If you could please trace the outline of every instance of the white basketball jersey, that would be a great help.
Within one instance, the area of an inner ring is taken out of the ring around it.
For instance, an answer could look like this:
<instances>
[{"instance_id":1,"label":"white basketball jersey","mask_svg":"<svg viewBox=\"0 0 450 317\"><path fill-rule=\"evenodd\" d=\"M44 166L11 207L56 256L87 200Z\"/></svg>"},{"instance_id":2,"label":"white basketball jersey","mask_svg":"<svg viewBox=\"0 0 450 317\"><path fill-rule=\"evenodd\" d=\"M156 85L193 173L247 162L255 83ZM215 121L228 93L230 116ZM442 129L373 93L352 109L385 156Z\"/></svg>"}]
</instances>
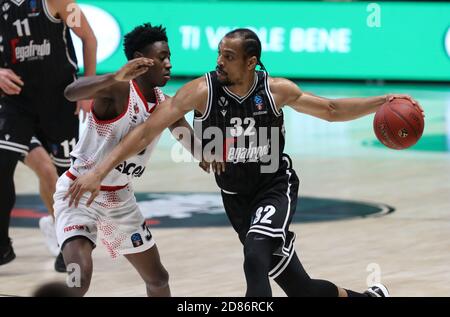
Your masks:
<instances>
[{"instance_id":1,"label":"white basketball jersey","mask_svg":"<svg viewBox=\"0 0 450 317\"><path fill-rule=\"evenodd\" d=\"M70 154L72 157L72 166L68 171L76 177L83 174L92 169L111 153L114 148L129 132L149 118L151 114L155 109L165 98L164 94L159 88L155 88L156 104L149 103L148 104L135 81L130 81L130 88L128 105L121 115L111 120L101 120L97 119L92 111L89 113L87 126L83 134L73 150ZM137 155L128 159L120 164L106 176L102 183L103 186L123 186L130 182L133 177L139 177L143 174L146 165L160 137L159 135L146 149Z\"/></svg>"}]
</instances>

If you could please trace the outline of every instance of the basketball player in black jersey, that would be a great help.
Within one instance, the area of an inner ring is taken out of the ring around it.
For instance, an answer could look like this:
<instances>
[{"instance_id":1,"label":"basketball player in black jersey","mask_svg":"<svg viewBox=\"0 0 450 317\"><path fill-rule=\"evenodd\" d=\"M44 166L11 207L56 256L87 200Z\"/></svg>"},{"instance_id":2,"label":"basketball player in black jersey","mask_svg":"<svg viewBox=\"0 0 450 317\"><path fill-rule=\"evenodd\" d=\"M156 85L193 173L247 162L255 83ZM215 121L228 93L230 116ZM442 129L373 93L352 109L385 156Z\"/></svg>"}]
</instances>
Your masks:
<instances>
[{"instance_id":1,"label":"basketball player in black jersey","mask_svg":"<svg viewBox=\"0 0 450 317\"><path fill-rule=\"evenodd\" d=\"M139 152L165 128L191 110L195 111L194 130L201 135L203 142L203 153L208 159L213 158L216 181L221 190L225 210L244 247L244 268L247 284L246 296L272 296L269 275L276 281L288 296L387 296L388 292L383 285L372 286L363 294L341 288L328 281L311 279L305 271L296 254L294 247L295 234L288 229L296 207L299 182L289 157L284 152L284 131L282 107L288 105L297 111L329 121L343 121L352 120L375 112L383 103L393 98L408 98L422 111L419 105L407 95L390 95L366 98L327 99L302 92L295 83L283 78L272 78L264 71L255 71L257 64L264 69L261 60L261 44L256 34L248 29L237 29L227 34L220 42L216 70L183 86L165 108L155 111L155 116L130 133L115 149L107 159L94 170L80 178L73 184L68 193L71 197L69 204L76 203L84 192L88 191L92 193L87 205L97 195L101 180L121 161ZM222 161L226 164L216 163Z\"/></svg>"},{"instance_id":2,"label":"basketball player in black jersey","mask_svg":"<svg viewBox=\"0 0 450 317\"><path fill-rule=\"evenodd\" d=\"M73 81L78 70L77 63L70 35L69 28L82 40L85 75L94 75L96 67L96 39L84 15L72 0L0 0L0 89L3 93L0 104L0 265L12 261L15 257L8 231L10 214L15 202L14 173L18 159L22 160L36 172L40 179L41 196L50 213L52 213L53 197L57 176L70 166L69 152L78 138L78 110L90 111L89 101L76 103L70 102L64 97L64 88ZM55 269L60 272L65 272L64 262L61 254L55 263Z\"/></svg>"}]
</instances>

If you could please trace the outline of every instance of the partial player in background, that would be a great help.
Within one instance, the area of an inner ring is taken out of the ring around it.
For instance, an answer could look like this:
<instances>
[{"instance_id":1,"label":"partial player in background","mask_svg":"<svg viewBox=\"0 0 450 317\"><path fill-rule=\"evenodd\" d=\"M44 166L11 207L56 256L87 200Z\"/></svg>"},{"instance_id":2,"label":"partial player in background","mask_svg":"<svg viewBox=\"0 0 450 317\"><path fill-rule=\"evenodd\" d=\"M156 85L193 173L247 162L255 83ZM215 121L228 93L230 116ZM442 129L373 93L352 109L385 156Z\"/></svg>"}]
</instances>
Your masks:
<instances>
[{"instance_id":1,"label":"partial player in background","mask_svg":"<svg viewBox=\"0 0 450 317\"><path fill-rule=\"evenodd\" d=\"M285 135L282 107L286 105L298 112L329 121L348 121L373 113L386 101L397 98L405 98L411 101L423 116L421 107L407 95L391 95L363 98L328 99L303 92L295 83L284 78L272 78L264 71L256 71L257 64L263 69L261 58L261 42L255 33L248 29L237 29L227 34L220 42L216 70L185 84L174 97L157 109L152 118L131 132L104 160L88 173L78 178L72 185L68 193L71 197L69 205L74 201L77 206L81 198L81 208L91 203L99 193L100 185L106 175L125 159L141 151L159 135L163 129L190 111L195 110L194 129L203 139L204 156L215 155L215 161L225 161L225 168L216 165L216 181L221 190L225 210L243 246L245 275L247 283L246 296L272 296L269 275L290 296L387 296L388 292L383 285L371 287L364 294L341 288L326 280L312 279L305 271L294 248L295 235L289 228L297 203L299 180L288 155L284 153ZM209 153L209 149L215 149L215 153ZM211 147L211 143L218 145Z\"/></svg>"},{"instance_id":2,"label":"partial player in background","mask_svg":"<svg viewBox=\"0 0 450 317\"><path fill-rule=\"evenodd\" d=\"M18 160L22 160L39 175L41 196L51 215L53 214L53 196L57 174L62 174L70 165L70 151L78 139L79 120L78 115L81 107L85 112L90 110L89 101L69 102L64 96L64 88L75 80L78 68L69 28L82 40L85 76L96 75L96 39L85 17L73 0L42 0L22 1L0 0L0 63L0 87L4 94L0 102L0 265L13 261L15 255L8 232L11 212L15 202L14 173ZM42 218L40 224L52 253L58 253L58 247L56 243L52 216ZM60 272L65 272L65 264L60 253L55 262L55 269Z\"/></svg>"}]
</instances>

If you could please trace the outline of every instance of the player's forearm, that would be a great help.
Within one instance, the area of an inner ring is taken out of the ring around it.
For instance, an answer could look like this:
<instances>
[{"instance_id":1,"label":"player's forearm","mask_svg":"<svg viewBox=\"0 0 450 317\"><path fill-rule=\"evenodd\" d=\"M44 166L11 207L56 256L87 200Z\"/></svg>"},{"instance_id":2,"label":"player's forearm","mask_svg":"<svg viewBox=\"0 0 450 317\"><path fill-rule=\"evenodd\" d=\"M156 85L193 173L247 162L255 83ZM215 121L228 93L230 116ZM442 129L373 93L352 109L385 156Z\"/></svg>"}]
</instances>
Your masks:
<instances>
[{"instance_id":1,"label":"player's forearm","mask_svg":"<svg viewBox=\"0 0 450 317\"><path fill-rule=\"evenodd\" d=\"M114 77L115 73L107 74L106 75L98 76L82 77L66 87L64 94L67 99L71 101L75 101L87 99L92 99L96 97L96 93L112 85L117 83Z\"/></svg>"},{"instance_id":2,"label":"player's forearm","mask_svg":"<svg viewBox=\"0 0 450 317\"><path fill-rule=\"evenodd\" d=\"M92 35L92 36L88 38L83 40L83 55L84 71L84 75L87 76L92 76L96 75L96 59L97 45L97 41L94 35Z\"/></svg>"},{"instance_id":3,"label":"player's forearm","mask_svg":"<svg viewBox=\"0 0 450 317\"><path fill-rule=\"evenodd\" d=\"M194 131L187 121L183 118L179 120L169 127L172 134L176 139L177 141L181 143L184 148L196 159L200 161L202 160L201 153L201 140L195 137Z\"/></svg>"},{"instance_id":4,"label":"player's forearm","mask_svg":"<svg viewBox=\"0 0 450 317\"><path fill-rule=\"evenodd\" d=\"M101 164L97 165L94 171L100 178L102 181L107 175L107 174L123 161L141 152L157 135L150 130L145 127L145 123L143 123L126 135L126 136L113 150Z\"/></svg>"},{"instance_id":5,"label":"player's forearm","mask_svg":"<svg viewBox=\"0 0 450 317\"><path fill-rule=\"evenodd\" d=\"M332 121L346 121L356 119L372 113L376 112L380 106L386 102L386 96L375 96L377 97L361 98L346 98L330 100L333 108L332 115Z\"/></svg>"}]
</instances>

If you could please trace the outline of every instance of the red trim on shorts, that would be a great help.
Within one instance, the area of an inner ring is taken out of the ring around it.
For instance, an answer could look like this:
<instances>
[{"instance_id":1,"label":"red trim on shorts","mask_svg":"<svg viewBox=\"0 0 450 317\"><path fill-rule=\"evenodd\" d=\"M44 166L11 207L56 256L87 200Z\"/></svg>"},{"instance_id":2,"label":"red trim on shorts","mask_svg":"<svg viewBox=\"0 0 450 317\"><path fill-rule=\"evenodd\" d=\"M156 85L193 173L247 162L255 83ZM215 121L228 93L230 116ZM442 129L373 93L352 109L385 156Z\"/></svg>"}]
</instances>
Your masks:
<instances>
[{"instance_id":1,"label":"red trim on shorts","mask_svg":"<svg viewBox=\"0 0 450 317\"><path fill-rule=\"evenodd\" d=\"M140 98L144 104L145 108L146 108L147 112L152 113L155 109L158 104L159 104L159 100L158 100L156 88L154 88L154 91L156 103L154 105L150 110L148 107L148 103L142 93L139 87L135 81L136 80L132 80L132 83L134 87Z\"/></svg>"},{"instance_id":2,"label":"red trim on shorts","mask_svg":"<svg viewBox=\"0 0 450 317\"><path fill-rule=\"evenodd\" d=\"M128 184L124 184L126 185L116 186L103 186L103 184L100 188L101 191L115 191L120 190L128 186ZM73 175L70 171L66 171L65 175L73 181L77 179L77 177Z\"/></svg>"},{"instance_id":3,"label":"red trim on shorts","mask_svg":"<svg viewBox=\"0 0 450 317\"><path fill-rule=\"evenodd\" d=\"M91 108L91 112L95 122L98 124L109 124L119 120L120 119L127 113L130 100L128 96L128 102L124 109L124 110L121 114L114 118L109 120L102 120L96 117L96 116L93 110L94 110L94 100L92 101Z\"/></svg>"}]
</instances>

